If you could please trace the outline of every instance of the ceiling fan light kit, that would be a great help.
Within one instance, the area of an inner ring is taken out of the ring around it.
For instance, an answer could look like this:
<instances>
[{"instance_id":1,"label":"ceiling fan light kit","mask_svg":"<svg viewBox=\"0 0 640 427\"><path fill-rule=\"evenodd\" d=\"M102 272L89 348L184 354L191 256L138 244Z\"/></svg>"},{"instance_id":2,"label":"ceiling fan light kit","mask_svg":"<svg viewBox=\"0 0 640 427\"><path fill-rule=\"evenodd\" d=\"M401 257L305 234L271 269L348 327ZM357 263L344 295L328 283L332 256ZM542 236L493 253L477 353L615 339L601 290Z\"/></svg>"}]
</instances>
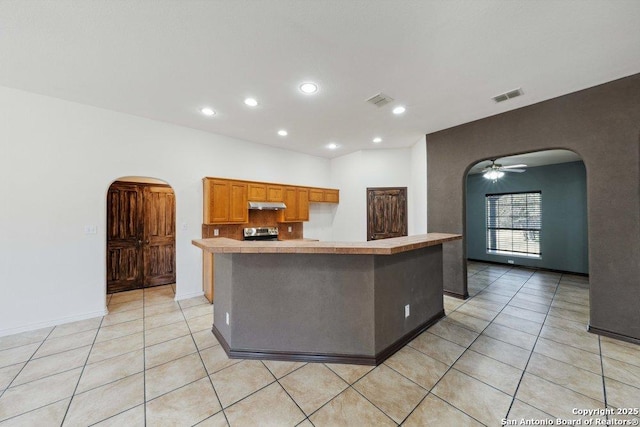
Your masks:
<instances>
[{"instance_id":1,"label":"ceiling fan light kit","mask_svg":"<svg viewBox=\"0 0 640 427\"><path fill-rule=\"evenodd\" d=\"M501 178L505 175L505 172L510 172L521 173L526 171L520 168L528 166L525 164L519 164L507 166L503 166L494 162L497 160L491 160L492 164L486 167L483 171L483 178L491 180L494 182Z\"/></svg>"}]
</instances>

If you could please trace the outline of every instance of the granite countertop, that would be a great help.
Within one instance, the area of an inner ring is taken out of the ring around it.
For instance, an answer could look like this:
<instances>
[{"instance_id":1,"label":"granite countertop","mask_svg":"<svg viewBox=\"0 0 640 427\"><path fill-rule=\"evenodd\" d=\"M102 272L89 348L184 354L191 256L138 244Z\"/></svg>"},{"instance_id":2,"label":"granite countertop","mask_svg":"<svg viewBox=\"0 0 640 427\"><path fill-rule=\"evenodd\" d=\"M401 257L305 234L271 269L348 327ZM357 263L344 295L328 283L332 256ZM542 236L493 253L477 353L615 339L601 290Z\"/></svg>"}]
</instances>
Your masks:
<instances>
[{"instance_id":1,"label":"granite countertop","mask_svg":"<svg viewBox=\"0 0 640 427\"><path fill-rule=\"evenodd\" d=\"M244 241L222 238L197 239L192 241L193 244L207 252L216 253L301 253L344 254L390 255L436 245L447 242L462 239L462 234L429 233L427 234L401 237L364 242L325 242L305 240L265 241Z\"/></svg>"}]
</instances>

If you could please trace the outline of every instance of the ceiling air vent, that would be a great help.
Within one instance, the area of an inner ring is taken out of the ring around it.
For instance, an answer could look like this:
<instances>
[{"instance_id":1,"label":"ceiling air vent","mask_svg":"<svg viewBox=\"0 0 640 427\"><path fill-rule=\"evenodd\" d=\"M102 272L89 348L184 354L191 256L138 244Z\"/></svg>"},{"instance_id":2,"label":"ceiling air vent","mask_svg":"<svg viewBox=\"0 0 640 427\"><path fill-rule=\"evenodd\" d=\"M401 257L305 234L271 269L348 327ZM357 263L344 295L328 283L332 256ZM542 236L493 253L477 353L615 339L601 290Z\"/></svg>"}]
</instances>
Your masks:
<instances>
[{"instance_id":1,"label":"ceiling air vent","mask_svg":"<svg viewBox=\"0 0 640 427\"><path fill-rule=\"evenodd\" d=\"M492 98L496 103L502 102L522 95L523 93L521 89L522 88L518 88L496 96Z\"/></svg>"},{"instance_id":2,"label":"ceiling air vent","mask_svg":"<svg viewBox=\"0 0 640 427\"><path fill-rule=\"evenodd\" d=\"M382 93L380 93L366 100L366 102L370 103L378 107L381 107L393 101L393 98L390 97Z\"/></svg>"}]
</instances>

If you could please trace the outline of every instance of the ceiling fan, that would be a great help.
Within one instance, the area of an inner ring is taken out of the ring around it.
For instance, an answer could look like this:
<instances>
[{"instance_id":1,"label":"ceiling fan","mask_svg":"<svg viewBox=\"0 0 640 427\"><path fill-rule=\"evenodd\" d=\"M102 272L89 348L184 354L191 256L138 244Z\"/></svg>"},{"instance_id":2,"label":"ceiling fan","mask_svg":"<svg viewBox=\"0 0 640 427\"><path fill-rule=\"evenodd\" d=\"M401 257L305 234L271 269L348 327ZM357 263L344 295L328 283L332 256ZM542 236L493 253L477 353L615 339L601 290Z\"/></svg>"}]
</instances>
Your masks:
<instances>
[{"instance_id":1,"label":"ceiling fan","mask_svg":"<svg viewBox=\"0 0 640 427\"><path fill-rule=\"evenodd\" d=\"M528 166L525 164L520 164L505 166L500 165L502 164L497 164L495 159L491 159L492 164L486 167L482 170L484 178L492 180L494 182L503 177L505 172L512 172L521 173L526 171L521 168Z\"/></svg>"}]
</instances>

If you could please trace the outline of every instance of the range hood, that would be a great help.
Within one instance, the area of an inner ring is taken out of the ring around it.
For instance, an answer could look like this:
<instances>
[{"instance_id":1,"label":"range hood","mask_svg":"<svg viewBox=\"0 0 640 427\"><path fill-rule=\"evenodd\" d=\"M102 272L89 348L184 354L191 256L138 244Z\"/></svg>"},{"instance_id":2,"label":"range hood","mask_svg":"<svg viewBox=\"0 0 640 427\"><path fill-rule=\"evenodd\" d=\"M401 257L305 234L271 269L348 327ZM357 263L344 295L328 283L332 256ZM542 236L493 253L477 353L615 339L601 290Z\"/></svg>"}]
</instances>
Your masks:
<instances>
[{"instance_id":1,"label":"range hood","mask_svg":"<svg viewBox=\"0 0 640 427\"><path fill-rule=\"evenodd\" d=\"M248 203L248 207L249 209L258 210L279 210L286 209L286 205L284 203L280 202L250 202Z\"/></svg>"}]
</instances>

